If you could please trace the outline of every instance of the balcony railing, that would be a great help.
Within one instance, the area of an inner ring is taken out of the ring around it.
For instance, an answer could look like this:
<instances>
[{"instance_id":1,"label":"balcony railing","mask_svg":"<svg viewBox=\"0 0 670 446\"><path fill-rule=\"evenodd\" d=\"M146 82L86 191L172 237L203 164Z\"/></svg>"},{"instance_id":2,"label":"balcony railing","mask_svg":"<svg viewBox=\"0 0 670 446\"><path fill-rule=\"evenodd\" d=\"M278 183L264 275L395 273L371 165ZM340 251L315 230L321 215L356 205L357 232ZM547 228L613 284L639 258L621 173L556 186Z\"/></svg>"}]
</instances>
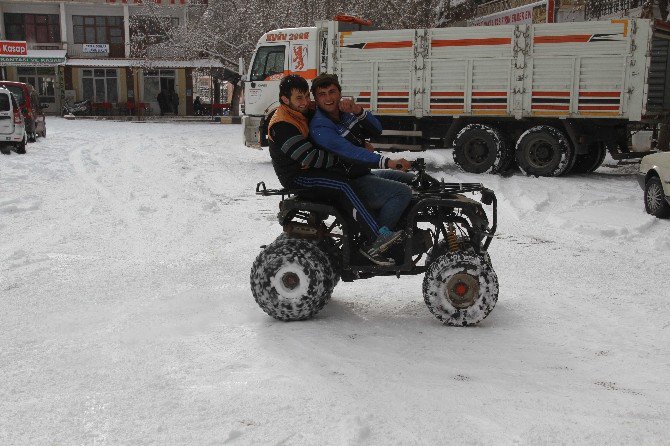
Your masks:
<instances>
[{"instance_id":1,"label":"balcony railing","mask_svg":"<svg viewBox=\"0 0 670 446\"><path fill-rule=\"evenodd\" d=\"M606 16L620 12L624 12L641 7L645 3L644 0L590 0L586 2L586 19L598 18L604 16Z\"/></svg>"},{"instance_id":2,"label":"balcony railing","mask_svg":"<svg viewBox=\"0 0 670 446\"><path fill-rule=\"evenodd\" d=\"M486 2L486 3L477 5L475 11L475 17L480 17L485 16L499 12L508 10L527 5L535 2L538 0L496 0L494 1Z\"/></svg>"},{"instance_id":3,"label":"balcony railing","mask_svg":"<svg viewBox=\"0 0 670 446\"><path fill-rule=\"evenodd\" d=\"M30 50L61 50L65 48L65 44L61 42L51 43L46 43L28 42L26 47Z\"/></svg>"}]
</instances>

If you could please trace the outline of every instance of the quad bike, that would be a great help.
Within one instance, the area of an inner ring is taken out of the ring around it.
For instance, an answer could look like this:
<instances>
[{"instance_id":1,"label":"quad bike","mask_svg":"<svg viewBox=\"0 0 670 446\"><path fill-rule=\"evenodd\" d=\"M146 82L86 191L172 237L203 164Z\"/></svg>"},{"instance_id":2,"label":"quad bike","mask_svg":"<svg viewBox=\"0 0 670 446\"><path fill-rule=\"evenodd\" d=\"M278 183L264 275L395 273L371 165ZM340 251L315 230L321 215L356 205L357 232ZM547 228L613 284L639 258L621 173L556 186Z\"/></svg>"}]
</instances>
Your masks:
<instances>
[{"instance_id":1,"label":"quad bike","mask_svg":"<svg viewBox=\"0 0 670 446\"><path fill-rule=\"evenodd\" d=\"M493 309L498 299L498 281L487 252L497 227L497 201L494 192L477 183L447 183L437 180L426 173L424 160L420 158L411 164L416 176L412 183L413 197L398 226L405 231L404 240L387 253L397 264L390 266L373 265L358 252L363 241L357 222L329 203L303 199L299 189L267 189L263 182L257 183L256 194L264 196L281 196L278 220L285 230L275 241L263 248L253 264L250 277L252 292L257 303L270 316L283 321L301 320L313 317L325 306L339 280L351 281L380 276L425 274L423 285L424 300L431 313L446 325L465 326L480 323ZM489 208L492 218L491 225L482 204ZM481 202L473 198L480 194Z\"/></svg>"}]
</instances>

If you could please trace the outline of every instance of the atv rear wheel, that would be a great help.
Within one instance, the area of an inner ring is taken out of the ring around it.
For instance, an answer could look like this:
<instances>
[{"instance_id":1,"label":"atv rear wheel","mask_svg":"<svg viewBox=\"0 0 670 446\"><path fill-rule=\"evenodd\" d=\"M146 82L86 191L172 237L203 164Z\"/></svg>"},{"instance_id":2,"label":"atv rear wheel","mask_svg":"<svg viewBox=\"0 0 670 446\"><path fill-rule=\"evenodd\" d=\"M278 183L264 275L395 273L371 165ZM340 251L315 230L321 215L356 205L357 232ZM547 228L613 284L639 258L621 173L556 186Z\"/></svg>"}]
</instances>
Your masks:
<instances>
[{"instance_id":1,"label":"atv rear wheel","mask_svg":"<svg viewBox=\"0 0 670 446\"><path fill-rule=\"evenodd\" d=\"M498 297L498 279L491 266L481 257L473 253L463 252L449 252L435 259L426 272L423 283L423 293L425 302L430 312L445 324L453 326L467 326L474 325L486 318L496 305Z\"/></svg>"},{"instance_id":2,"label":"atv rear wheel","mask_svg":"<svg viewBox=\"0 0 670 446\"><path fill-rule=\"evenodd\" d=\"M341 249L336 246L332 239L328 238L318 240L308 239L299 239L309 243L312 243L316 246L328 257L333 274L332 280L333 284L333 288L338 284L341 278L341 272L342 258ZM284 232L277 237L273 243L285 240L292 239L288 234Z\"/></svg>"},{"instance_id":3,"label":"atv rear wheel","mask_svg":"<svg viewBox=\"0 0 670 446\"><path fill-rule=\"evenodd\" d=\"M333 287L333 274L329 259L315 244L305 240L288 238L271 243L257 257L252 267L250 278L252 294L260 307L268 314L277 319L285 321L303 320L313 317L325 306L331 295Z\"/></svg>"}]
</instances>

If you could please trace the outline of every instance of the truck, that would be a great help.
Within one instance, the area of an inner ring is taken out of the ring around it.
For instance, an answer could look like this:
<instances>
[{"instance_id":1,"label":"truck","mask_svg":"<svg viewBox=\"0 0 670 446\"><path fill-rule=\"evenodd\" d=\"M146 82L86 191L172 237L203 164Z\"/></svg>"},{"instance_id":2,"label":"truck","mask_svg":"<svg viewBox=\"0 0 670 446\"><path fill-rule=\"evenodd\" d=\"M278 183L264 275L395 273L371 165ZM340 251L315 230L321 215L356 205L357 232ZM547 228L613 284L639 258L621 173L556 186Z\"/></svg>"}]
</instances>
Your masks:
<instances>
[{"instance_id":1,"label":"truck","mask_svg":"<svg viewBox=\"0 0 670 446\"><path fill-rule=\"evenodd\" d=\"M517 165L528 175L551 176L591 172L600 166L608 151L615 160L639 158L653 151L659 127L670 120L670 23L651 19L625 18L602 21L420 29L375 30L369 21L342 15L333 20L317 21L316 26L273 30L263 34L258 43L244 79L244 137L246 146L267 146L267 121L279 104L278 91L282 76L296 73L309 80L324 72L338 75L343 96L349 96L381 119L385 131L373 143L377 149L395 151L453 148L454 161L466 171L476 173L502 173Z\"/></svg>"}]
</instances>

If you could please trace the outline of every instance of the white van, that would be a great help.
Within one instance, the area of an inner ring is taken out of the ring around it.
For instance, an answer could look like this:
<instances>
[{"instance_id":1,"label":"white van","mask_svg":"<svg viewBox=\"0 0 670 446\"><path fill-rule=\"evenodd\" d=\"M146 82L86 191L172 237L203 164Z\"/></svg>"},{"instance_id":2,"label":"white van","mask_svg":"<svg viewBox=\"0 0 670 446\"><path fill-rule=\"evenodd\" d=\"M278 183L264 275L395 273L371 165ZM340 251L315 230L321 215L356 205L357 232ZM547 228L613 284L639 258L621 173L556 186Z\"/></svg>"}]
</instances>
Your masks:
<instances>
[{"instance_id":1,"label":"white van","mask_svg":"<svg viewBox=\"0 0 670 446\"><path fill-rule=\"evenodd\" d=\"M26 148L27 136L26 136L24 119L19 105L12 93L5 88L0 87L0 153L9 155L12 145L15 149L16 153L22 154L26 154Z\"/></svg>"}]
</instances>

